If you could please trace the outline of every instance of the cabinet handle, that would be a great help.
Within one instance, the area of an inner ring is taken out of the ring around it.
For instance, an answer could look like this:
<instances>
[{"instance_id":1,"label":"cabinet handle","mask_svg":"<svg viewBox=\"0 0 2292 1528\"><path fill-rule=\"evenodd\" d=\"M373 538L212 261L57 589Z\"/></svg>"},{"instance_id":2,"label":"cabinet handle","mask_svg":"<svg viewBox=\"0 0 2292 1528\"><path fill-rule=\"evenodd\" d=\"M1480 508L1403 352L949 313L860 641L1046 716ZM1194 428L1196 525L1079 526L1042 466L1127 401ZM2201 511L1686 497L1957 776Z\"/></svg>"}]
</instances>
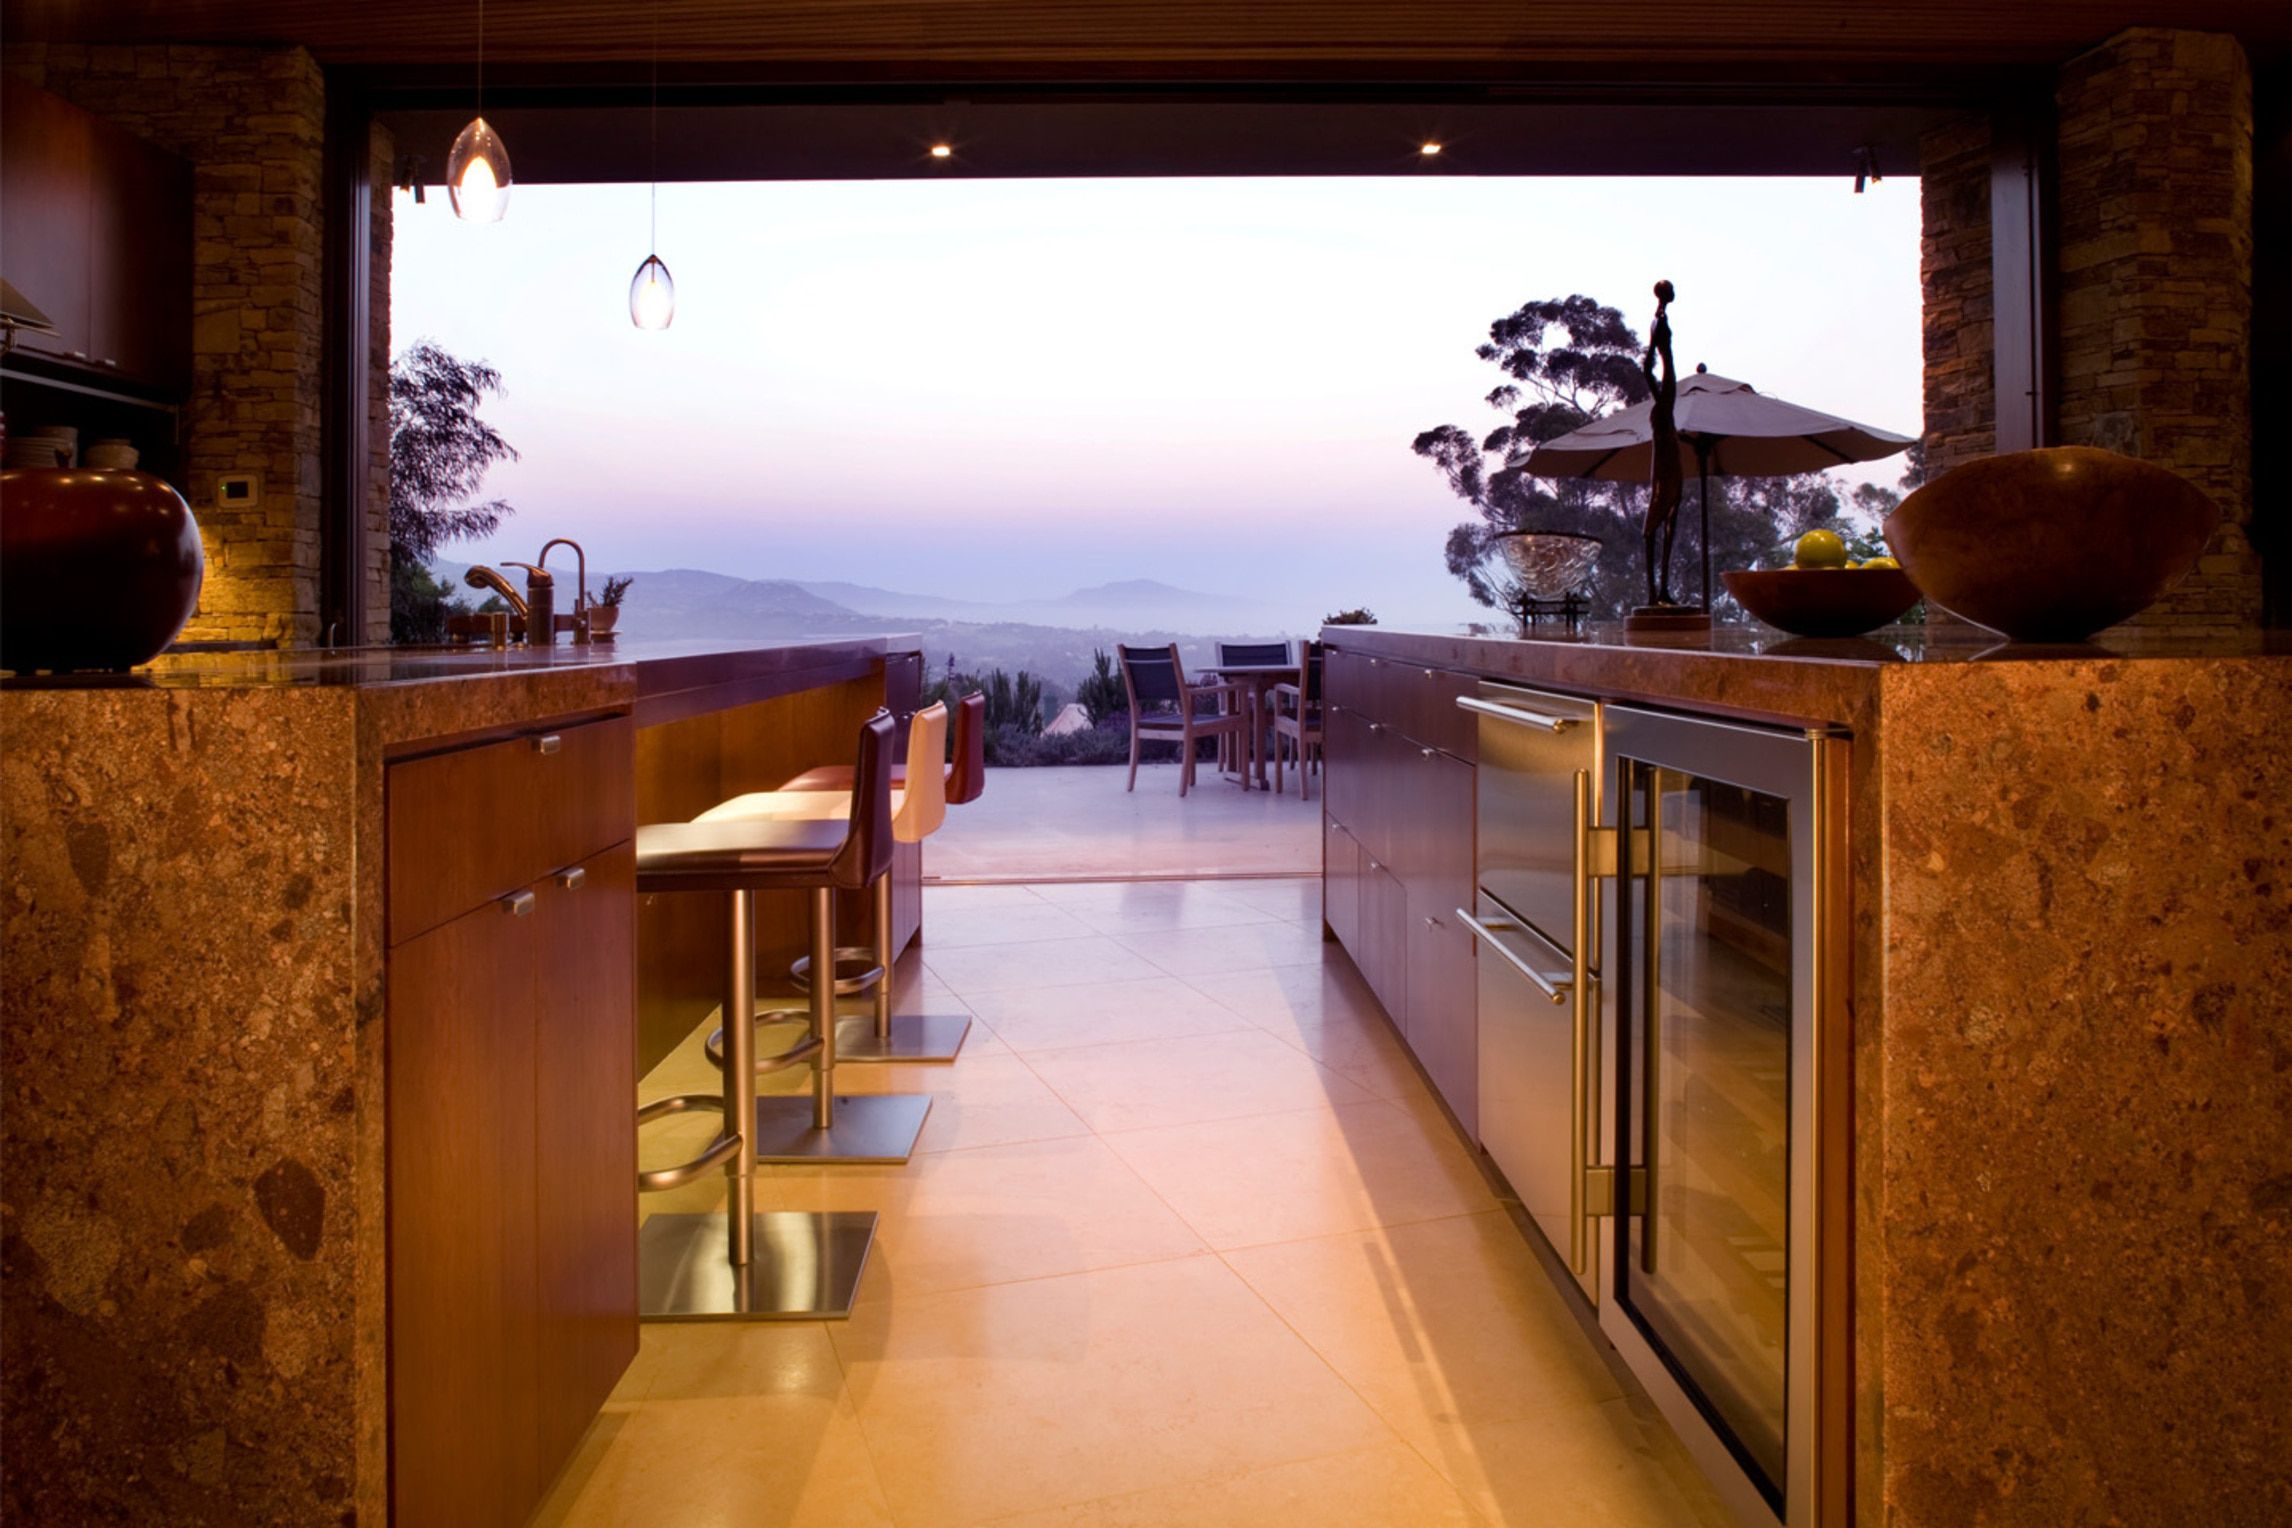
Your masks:
<instances>
[{"instance_id":1,"label":"cabinet handle","mask_svg":"<svg viewBox=\"0 0 2292 1528\"><path fill-rule=\"evenodd\" d=\"M1427 927L1438 928L1443 926L1438 918L1431 915L1426 915L1423 921Z\"/></svg>"},{"instance_id":2,"label":"cabinet handle","mask_svg":"<svg viewBox=\"0 0 2292 1528\"><path fill-rule=\"evenodd\" d=\"M107 368L116 369L120 363L114 358L107 357L102 359L101 365Z\"/></svg>"},{"instance_id":3,"label":"cabinet handle","mask_svg":"<svg viewBox=\"0 0 2292 1528\"><path fill-rule=\"evenodd\" d=\"M1420 749L1420 756L1426 759L1433 759L1439 750L1429 747L1424 747Z\"/></svg>"},{"instance_id":4,"label":"cabinet handle","mask_svg":"<svg viewBox=\"0 0 2292 1528\"><path fill-rule=\"evenodd\" d=\"M1368 724L1368 730L1373 734L1380 733L1385 730L1384 724L1376 722L1372 722Z\"/></svg>"},{"instance_id":5,"label":"cabinet handle","mask_svg":"<svg viewBox=\"0 0 2292 1528\"><path fill-rule=\"evenodd\" d=\"M575 867L560 872L556 878L559 886L568 891L576 891L582 888L586 881L587 873L585 867Z\"/></svg>"},{"instance_id":6,"label":"cabinet handle","mask_svg":"<svg viewBox=\"0 0 2292 1528\"><path fill-rule=\"evenodd\" d=\"M557 734L549 734L538 737L533 741L536 753L546 756L559 754L562 744L562 737Z\"/></svg>"},{"instance_id":7,"label":"cabinet handle","mask_svg":"<svg viewBox=\"0 0 2292 1528\"><path fill-rule=\"evenodd\" d=\"M535 904L534 894L529 890L514 893L503 899L499 905L512 917L527 917L533 912Z\"/></svg>"},{"instance_id":8,"label":"cabinet handle","mask_svg":"<svg viewBox=\"0 0 2292 1528\"><path fill-rule=\"evenodd\" d=\"M1422 671L1424 677L1428 680L1435 678L1436 672L1433 668L1425 668Z\"/></svg>"},{"instance_id":9,"label":"cabinet handle","mask_svg":"<svg viewBox=\"0 0 2292 1528\"><path fill-rule=\"evenodd\" d=\"M86 361L90 358L87 352L83 350L72 350L67 352L68 358L79 361Z\"/></svg>"}]
</instances>

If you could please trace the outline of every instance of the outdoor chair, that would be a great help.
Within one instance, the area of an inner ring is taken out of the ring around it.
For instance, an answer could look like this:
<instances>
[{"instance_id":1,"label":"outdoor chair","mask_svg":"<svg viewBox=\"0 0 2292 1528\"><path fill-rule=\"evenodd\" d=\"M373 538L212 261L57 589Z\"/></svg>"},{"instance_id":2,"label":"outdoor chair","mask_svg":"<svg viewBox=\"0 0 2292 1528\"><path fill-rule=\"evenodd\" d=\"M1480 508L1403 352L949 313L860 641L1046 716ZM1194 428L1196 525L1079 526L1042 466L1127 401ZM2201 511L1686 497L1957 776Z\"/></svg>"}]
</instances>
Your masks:
<instances>
[{"instance_id":1,"label":"outdoor chair","mask_svg":"<svg viewBox=\"0 0 2292 1528\"><path fill-rule=\"evenodd\" d=\"M1242 703L1246 687L1230 683L1187 685L1176 644L1161 648L1133 648L1119 643L1117 649L1129 706L1130 726L1129 789L1134 791L1141 741L1177 742L1181 751L1180 797L1186 795L1195 777L1198 738L1233 739L1247 753L1255 719Z\"/></svg>"},{"instance_id":2,"label":"outdoor chair","mask_svg":"<svg viewBox=\"0 0 2292 1528\"><path fill-rule=\"evenodd\" d=\"M1273 770L1272 787L1277 794L1283 790L1283 764L1286 738L1288 751L1296 760L1302 801L1310 798L1309 765L1318 761L1323 751L1323 707L1322 700L1323 648L1320 642L1306 643L1300 684L1275 684L1268 693Z\"/></svg>"}]
</instances>

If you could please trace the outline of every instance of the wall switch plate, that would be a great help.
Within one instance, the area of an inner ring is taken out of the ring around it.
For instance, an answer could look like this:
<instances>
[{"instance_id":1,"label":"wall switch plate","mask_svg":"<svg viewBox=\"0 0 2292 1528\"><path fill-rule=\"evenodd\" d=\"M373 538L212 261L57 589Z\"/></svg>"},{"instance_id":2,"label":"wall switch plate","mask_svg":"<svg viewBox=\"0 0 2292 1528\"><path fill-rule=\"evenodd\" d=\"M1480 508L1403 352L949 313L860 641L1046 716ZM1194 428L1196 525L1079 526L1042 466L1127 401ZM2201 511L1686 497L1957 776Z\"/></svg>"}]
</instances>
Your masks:
<instances>
[{"instance_id":1,"label":"wall switch plate","mask_svg":"<svg viewBox=\"0 0 2292 1528\"><path fill-rule=\"evenodd\" d=\"M217 506L243 508L256 506L260 501L260 478L257 473L221 475L216 479L215 498Z\"/></svg>"}]
</instances>

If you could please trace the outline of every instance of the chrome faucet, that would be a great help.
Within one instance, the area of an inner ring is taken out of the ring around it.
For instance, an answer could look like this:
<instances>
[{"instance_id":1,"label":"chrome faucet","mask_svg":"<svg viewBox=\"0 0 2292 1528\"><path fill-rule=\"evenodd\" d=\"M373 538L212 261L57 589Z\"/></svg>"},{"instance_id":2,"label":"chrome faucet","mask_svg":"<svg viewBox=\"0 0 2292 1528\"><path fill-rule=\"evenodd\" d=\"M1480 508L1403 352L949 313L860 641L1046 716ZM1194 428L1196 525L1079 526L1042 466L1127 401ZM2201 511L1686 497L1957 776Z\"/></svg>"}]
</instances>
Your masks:
<instances>
[{"instance_id":1,"label":"chrome faucet","mask_svg":"<svg viewBox=\"0 0 2292 1528\"><path fill-rule=\"evenodd\" d=\"M592 642L590 626L589 603L587 598L585 552L580 544L568 538L557 537L544 544L538 556L538 567L545 570L547 557L551 549L560 546L571 547L577 556L577 579L576 598L573 610L575 645L586 645Z\"/></svg>"},{"instance_id":2,"label":"chrome faucet","mask_svg":"<svg viewBox=\"0 0 2292 1528\"><path fill-rule=\"evenodd\" d=\"M528 608L526 600L501 573L486 565L474 565L465 572L465 582L469 587L491 591L504 599L516 616L522 619L527 616Z\"/></svg>"}]
</instances>

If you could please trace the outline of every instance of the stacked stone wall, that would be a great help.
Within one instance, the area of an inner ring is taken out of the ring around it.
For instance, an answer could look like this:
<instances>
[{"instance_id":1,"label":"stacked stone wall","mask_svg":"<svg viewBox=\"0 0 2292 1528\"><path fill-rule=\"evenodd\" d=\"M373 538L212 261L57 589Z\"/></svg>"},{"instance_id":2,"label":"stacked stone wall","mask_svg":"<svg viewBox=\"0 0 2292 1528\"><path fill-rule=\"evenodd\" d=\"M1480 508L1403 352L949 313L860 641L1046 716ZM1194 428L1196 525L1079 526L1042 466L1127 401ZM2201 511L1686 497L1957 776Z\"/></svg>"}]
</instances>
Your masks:
<instances>
[{"instance_id":1,"label":"stacked stone wall","mask_svg":"<svg viewBox=\"0 0 2292 1528\"><path fill-rule=\"evenodd\" d=\"M1968 118L1928 133L1921 143L1921 265L1926 466L1930 477L1995 450L1994 334L1990 186L1992 135L1986 118Z\"/></svg>"},{"instance_id":2,"label":"stacked stone wall","mask_svg":"<svg viewBox=\"0 0 2292 1528\"><path fill-rule=\"evenodd\" d=\"M2253 511L2250 384L2253 258L2253 97L2250 71L2238 42L2227 35L2143 28L2127 31L2064 67L2058 78L2057 425L2062 442L2103 446L2167 465L2207 491L2223 511L2223 522L2192 575L2136 621L2145 628L2230 631L2259 624L2262 568L2248 533Z\"/></svg>"}]
</instances>

